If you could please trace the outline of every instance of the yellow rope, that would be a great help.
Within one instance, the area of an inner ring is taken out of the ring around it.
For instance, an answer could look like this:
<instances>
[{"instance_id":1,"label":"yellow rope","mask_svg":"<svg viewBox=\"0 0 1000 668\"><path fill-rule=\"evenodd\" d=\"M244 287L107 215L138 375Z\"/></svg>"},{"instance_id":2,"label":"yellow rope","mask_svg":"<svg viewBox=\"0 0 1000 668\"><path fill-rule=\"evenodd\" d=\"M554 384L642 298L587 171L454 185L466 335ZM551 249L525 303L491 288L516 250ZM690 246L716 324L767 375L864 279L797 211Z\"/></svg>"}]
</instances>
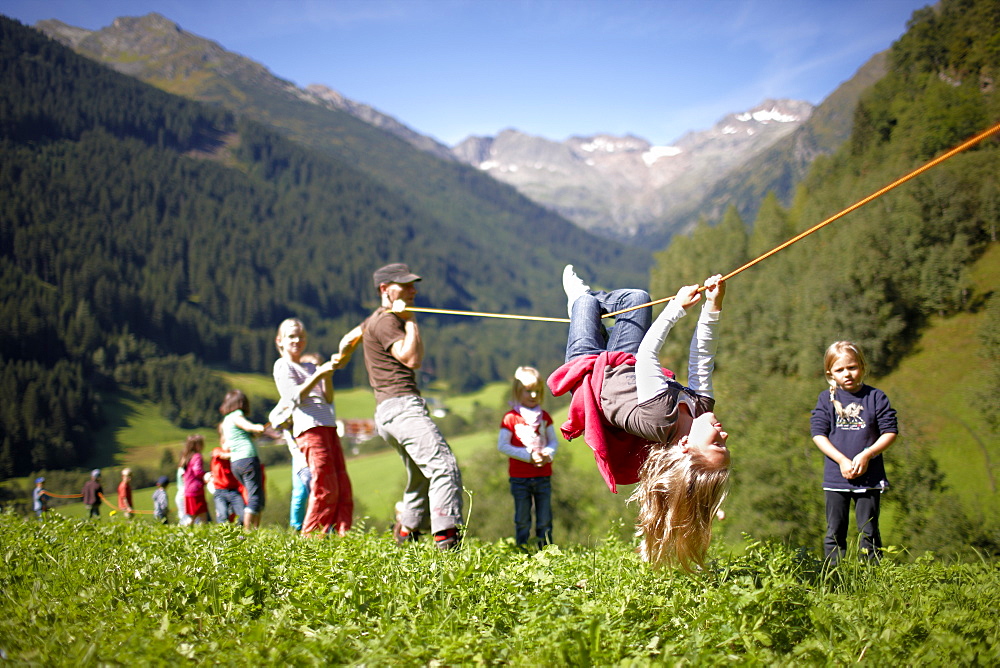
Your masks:
<instances>
[{"instance_id":1,"label":"yellow rope","mask_svg":"<svg viewBox=\"0 0 1000 668\"><path fill-rule=\"evenodd\" d=\"M499 318L553 322L570 322L569 318L558 318L538 316L501 314L497 313L493 313L439 309L407 306L406 311L438 314L459 315L475 316Z\"/></svg>"},{"instance_id":2,"label":"yellow rope","mask_svg":"<svg viewBox=\"0 0 1000 668\"><path fill-rule=\"evenodd\" d=\"M114 512L121 512L124 514L130 511L125 511L114 505L105 497L103 493L99 493L98 495L101 501L111 508L112 508ZM140 510L133 508L130 512L136 514L147 514L151 515L155 511L150 511Z\"/></svg>"}]
</instances>

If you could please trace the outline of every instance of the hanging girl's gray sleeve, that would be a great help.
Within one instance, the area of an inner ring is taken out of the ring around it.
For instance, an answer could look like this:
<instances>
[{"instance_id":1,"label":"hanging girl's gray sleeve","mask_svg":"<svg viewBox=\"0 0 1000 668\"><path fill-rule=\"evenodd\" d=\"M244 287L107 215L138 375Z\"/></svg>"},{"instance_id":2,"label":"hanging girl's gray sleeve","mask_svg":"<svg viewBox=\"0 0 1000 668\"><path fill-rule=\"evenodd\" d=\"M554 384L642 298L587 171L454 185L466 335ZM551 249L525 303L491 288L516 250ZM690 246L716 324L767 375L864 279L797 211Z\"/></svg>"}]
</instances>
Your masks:
<instances>
[{"instance_id":1,"label":"hanging girl's gray sleeve","mask_svg":"<svg viewBox=\"0 0 1000 668\"><path fill-rule=\"evenodd\" d=\"M712 376L714 369L714 359L718 345L717 334L720 311L709 311L703 307L692 338L689 351L688 374L688 386L697 393L714 398Z\"/></svg>"},{"instance_id":2,"label":"hanging girl's gray sleeve","mask_svg":"<svg viewBox=\"0 0 1000 668\"><path fill-rule=\"evenodd\" d=\"M668 379L664 373L659 361L659 352L667 335L679 319L686 315L685 309L678 303L676 299L672 299L646 332L635 355L636 359L636 367L635 371L638 403L642 403L652 398L666 389L668 385Z\"/></svg>"}]
</instances>

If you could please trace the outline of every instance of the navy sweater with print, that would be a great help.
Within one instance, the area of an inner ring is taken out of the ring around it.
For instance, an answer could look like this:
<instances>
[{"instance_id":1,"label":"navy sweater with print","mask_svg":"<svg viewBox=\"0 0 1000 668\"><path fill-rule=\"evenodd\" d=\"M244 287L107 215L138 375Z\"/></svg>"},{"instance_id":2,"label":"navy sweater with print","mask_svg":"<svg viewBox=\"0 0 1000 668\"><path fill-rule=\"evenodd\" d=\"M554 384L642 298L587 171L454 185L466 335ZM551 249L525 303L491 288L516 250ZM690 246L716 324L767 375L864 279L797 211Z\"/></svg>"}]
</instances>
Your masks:
<instances>
[{"instance_id":1,"label":"navy sweater with print","mask_svg":"<svg viewBox=\"0 0 1000 668\"><path fill-rule=\"evenodd\" d=\"M863 385L856 394L837 388L836 396L845 409L846 416L838 418L828 390L821 392L811 415L811 435L825 435L841 453L852 459L865 448L871 445L885 432L898 433L896 412L891 406L887 396L882 391L867 385ZM849 481L842 476L839 465L829 457L825 458L823 489L846 491L862 489L885 489L887 485L883 456L879 455L870 460L867 472Z\"/></svg>"}]
</instances>

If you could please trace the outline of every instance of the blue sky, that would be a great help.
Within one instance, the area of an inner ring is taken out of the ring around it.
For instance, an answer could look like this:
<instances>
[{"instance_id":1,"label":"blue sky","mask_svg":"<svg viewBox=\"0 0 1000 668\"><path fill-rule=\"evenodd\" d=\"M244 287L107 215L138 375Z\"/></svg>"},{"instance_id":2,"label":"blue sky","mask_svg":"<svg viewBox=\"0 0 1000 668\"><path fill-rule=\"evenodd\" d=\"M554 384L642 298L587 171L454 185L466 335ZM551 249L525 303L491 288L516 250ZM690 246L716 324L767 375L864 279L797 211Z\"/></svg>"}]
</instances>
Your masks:
<instances>
[{"instance_id":1,"label":"blue sky","mask_svg":"<svg viewBox=\"0 0 1000 668\"><path fill-rule=\"evenodd\" d=\"M302 86L319 82L451 145L470 135L493 135L507 127L556 140L599 133L634 134L657 144L668 144L687 131L709 128L726 113L747 110L767 98L793 98L819 103L877 52L888 48L903 32L913 11L930 3L919 0L283 0L0 0L0 12L30 25L50 17L94 31L110 24L115 17L160 13L190 31L267 66L275 74Z\"/></svg>"}]
</instances>

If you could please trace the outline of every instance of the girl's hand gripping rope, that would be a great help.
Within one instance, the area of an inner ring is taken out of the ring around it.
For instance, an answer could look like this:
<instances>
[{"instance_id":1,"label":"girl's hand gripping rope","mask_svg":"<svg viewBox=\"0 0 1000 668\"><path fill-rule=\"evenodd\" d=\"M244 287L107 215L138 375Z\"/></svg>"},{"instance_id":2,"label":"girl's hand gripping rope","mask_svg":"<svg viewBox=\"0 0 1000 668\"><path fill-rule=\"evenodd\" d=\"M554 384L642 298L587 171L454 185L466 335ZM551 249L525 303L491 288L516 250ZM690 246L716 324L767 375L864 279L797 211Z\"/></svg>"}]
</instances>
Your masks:
<instances>
[{"instance_id":1,"label":"girl's hand gripping rope","mask_svg":"<svg viewBox=\"0 0 1000 668\"><path fill-rule=\"evenodd\" d=\"M706 279L704 289L707 301L708 310L716 312L721 310L726 290L726 284L719 273Z\"/></svg>"},{"instance_id":2,"label":"girl's hand gripping rope","mask_svg":"<svg viewBox=\"0 0 1000 668\"><path fill-rule=\"evenodd\" d=\"M674 298L686 311L701 300L701 296L698 285L687 285L689 286L684 286L678 290Z\"/></svg>"}]
</instances>

